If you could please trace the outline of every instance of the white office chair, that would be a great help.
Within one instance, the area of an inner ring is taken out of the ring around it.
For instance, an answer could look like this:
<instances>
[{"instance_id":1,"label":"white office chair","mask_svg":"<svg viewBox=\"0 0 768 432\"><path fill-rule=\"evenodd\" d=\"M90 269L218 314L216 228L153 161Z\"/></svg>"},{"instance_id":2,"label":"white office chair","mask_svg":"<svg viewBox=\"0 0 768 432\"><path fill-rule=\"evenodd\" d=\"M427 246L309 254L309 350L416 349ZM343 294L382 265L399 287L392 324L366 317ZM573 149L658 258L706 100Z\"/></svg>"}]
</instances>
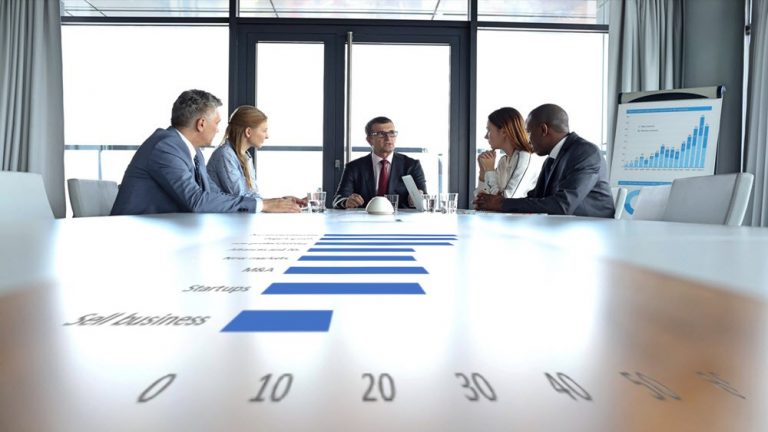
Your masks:
<instances>
[{"instance_id":1,"label":"white office chair","mask_svg":"<svg viewBox=\"0 0 768 432\"><path fill-rule=\"evenodd\" d=\"M671 188L671 185L663 185L661 186L648 186L642 187L636 200L633 206L634 210L632 216L632 220L652 220L654 221L663 220L664 213L666 208Z\"/></svg>"},{"instance_id":2,"label":"white office chair","mask_svg":"<svg viewBox=\"0 0 768 432\"><path fill-rule=\"evenodd\" d=\"M118 191L118 183L111 181L76 179L67 179L70 201L73 212L73 217L109 216L117 195Z\"/></svg>"},{"instance_id":3,"label":"white office chair","mask_svg":"<svg viewBox=\"0 0 768 432\"><path fill-rule=\"evenodd\" d=\"M620 187L612 187L611 190L614 201L615 208L614 219L621 219L623 213L628 191L626 188Z\"/></svg>"},{"instance_id":4,"label":"white office chair","mask_svg":"<svg viewBox=\"0 0 768 432\"><path fill-rule=\"evenodd\" d=\"M0 223L15 223L27 220L54 220L54 215L49 203L41 175L36 173L0 171Z\"/></svg>"},{"instance_id":5,"label":"white office chair","mask_svg":"<svg viewBox=\"0 0 768 432\"><path fill-rule=\"evenodd\" d=\"M720 224L732 226L740 226L743 221L749 201L754 179L753 175L749 173L728 174L683 178L674 180L671 189L668 201L662 220L666 221L711 224Z\"/></svg>"}]
</instances>

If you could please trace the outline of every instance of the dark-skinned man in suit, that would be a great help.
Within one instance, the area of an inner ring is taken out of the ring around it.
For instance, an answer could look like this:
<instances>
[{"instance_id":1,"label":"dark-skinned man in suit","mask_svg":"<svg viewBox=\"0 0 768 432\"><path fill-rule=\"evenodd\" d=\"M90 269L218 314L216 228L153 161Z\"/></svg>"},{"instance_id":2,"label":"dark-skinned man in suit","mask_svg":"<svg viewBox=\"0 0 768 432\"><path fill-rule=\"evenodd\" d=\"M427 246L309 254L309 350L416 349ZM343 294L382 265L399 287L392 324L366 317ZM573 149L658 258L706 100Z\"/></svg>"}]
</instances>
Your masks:
<instances>
[{"instance_id":1,"label":"dark-skinned man in suit","mask_svg":"<svg viewBox=\"0 0 768 432\"><path fill-rule=\"evenodd\" d=\"M514 213L544 213L554 215L568 215L598 217L614 217L614 204L607 176L607 166L598 147L569 130L567 113L559 106L552 104L546 104L533 109L526 120L526 129L535 152L541 156L548 156L534 189L528 192L527 197L506 199L499 195L479 194L475 202L476 209Z\"/></svg>"}]
</instances>

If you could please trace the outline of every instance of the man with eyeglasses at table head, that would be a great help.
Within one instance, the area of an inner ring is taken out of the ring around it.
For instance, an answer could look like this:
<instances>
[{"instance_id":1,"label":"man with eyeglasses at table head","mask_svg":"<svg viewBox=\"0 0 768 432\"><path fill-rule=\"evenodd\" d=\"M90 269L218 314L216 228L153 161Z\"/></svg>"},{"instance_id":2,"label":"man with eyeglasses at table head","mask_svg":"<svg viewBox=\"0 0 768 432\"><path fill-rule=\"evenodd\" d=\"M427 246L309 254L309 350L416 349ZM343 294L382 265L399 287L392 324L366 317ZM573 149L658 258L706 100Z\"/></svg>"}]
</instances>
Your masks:
<instances>
[{"instance_id":1,"label":"man with eyeglasses at table head","mask_svg":"<svg viewBox=\"0 0 768 432\"><path fill-rule=\"evenodd\" d=\"M366 138L372 150L370 154L347 163L333 201L333 207L338 208L354 208L365 206L373 197L389 194L399 194L399 207L412 206L406 187L401 178L405 175L411 175L419 191L426 192L426 184L424 174L419 161L402 154L395 152L395 143L398 134L393 123L389 118L381 116L374 118L367 123L365 128Z\"/></svg>"}]
</instances>

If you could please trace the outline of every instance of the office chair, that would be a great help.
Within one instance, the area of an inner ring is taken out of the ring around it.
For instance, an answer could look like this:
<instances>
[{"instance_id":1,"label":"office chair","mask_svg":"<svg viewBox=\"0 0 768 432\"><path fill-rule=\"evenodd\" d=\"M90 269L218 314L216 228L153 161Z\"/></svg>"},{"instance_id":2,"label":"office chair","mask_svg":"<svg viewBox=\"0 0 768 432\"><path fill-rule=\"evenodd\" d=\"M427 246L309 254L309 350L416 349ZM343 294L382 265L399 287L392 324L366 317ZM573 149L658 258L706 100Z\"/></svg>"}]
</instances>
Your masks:
<instances>
[{"instance_id":1,"label":"office chair","mask_svg":"<svg viewBox=\"0 0 768 432\"><path fill-rule=\"evenodd\" d=\"M747 209L754 179L752 173L736 173L730 174L683 178L674 180L670 192L668 202L662 220L666 221L711 224L720 224L732 226L741 226Z\"/></svg>"},{"instance_id":2,"label":"office chair","mask_svg":"<svg viewBox=\"0 0 768 432\"><path fill-rule=\"evenodd\" d=\"M615 208L614 219L621 219L623 213L628 191L626 188L620 187L612 187L611 190L614 201Z\"/></svg>"},{"instance_id":3,"label":"office chair","mask_svg":"<svg viewBox=\"0 0 768 432\"><path fill-rule=\"evenodd\" d=\"M70 201L73 212L73 217L109 216L118 192L118 183L111 181L93 180L77 179L73 178L67 180Z\"/></svg>"},{"instance_id":4,"label":"office chair","mask_svg":"<svg viewBox=\"0 0 768 432\"><path fill-rule=\"evenodd\" d=\"M0 171L0 223L16 223L28 220L53 220L54 216L48 200L43 181L42 175L35 173Z\"/></svg>"},{"instance_id":5,"label":"office chair","mask_svg":"<svg viewBox=\"0 0 768 432\"><path fill-rule=\"evenodd\" d=\"M638 196L633 206L635 211L632 214L632 220L651 220L656 221L663 220L664 212L666 208L671 188L671 185L662 185L660 186L648 186L642 187Z\"/></svg>"}]
</instances>

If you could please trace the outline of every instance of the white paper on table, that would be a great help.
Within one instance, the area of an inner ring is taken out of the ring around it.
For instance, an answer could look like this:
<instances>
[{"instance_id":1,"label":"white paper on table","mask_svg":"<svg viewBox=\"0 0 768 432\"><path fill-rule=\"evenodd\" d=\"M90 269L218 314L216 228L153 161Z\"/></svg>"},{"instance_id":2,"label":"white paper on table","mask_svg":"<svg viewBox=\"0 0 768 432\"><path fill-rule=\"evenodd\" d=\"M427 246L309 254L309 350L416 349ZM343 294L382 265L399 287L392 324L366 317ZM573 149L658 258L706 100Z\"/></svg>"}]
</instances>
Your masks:
<instances>
[{"instance_id":1,"label":"white paper on table","mask_svg":"<svg viewBox=\"0 0 768 432\"><path fill-rule=\"evenodd\" d=\"M402 179L406 187L415 207L416 211L424 211L423 197L421 192L418 189L411 175L404 175Z\"/></svg>"}]
</instances>

